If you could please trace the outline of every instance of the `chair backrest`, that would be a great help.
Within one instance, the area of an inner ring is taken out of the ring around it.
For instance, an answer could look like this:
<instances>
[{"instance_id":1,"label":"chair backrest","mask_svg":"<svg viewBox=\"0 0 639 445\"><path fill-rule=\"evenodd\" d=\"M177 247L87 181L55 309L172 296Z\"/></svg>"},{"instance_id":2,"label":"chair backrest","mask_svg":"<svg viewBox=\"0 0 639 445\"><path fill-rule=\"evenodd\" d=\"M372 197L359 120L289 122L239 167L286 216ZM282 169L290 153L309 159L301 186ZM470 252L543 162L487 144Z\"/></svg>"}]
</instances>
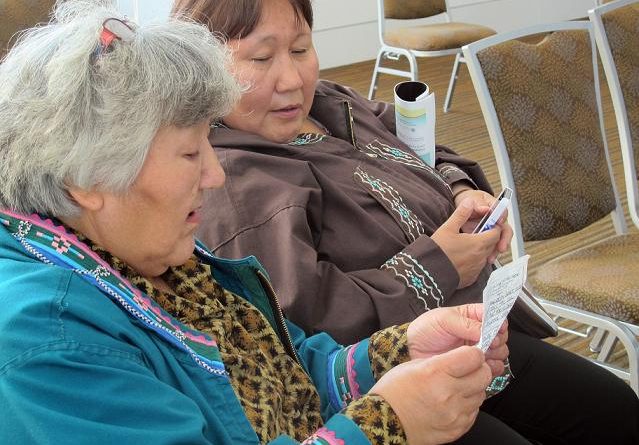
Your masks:
<instances>
[{"instance_id":1,"label":"chair backrest","mask_svg":"<svg viewBox=\"0 0 639 445\"><path fill-rule=\"evenodd\" d=\"M48 22L49 15L53 8L56 0L2 0L0 3L0 58L10 49L11 41L12 37L17 33L25 29L32 27L41 22Z\"/></svg>"},{"instance_id":2,"label":"chair backrest","mask_svg":"<svg viewBox=\"0 0 639 445\"><path fill-rule=\"evenodd\" d=\"M589 11L589 15L594 27L595 37L610 91L618 127L624 167L624 173L630 214L635 225L639 228L639 196L637 180L639 161L639 0L621 0Z\"/></svg>"},{"instance_id":3,"label":"chair backrest","mask_svg":"<svg viewBox=\"0 0 639 445\"><path fill-rule=\"evenodd\" d=\"M448 0L377 0L378 12L378 37L381 45L385 45L384 37L387 19L398 20L410 20L427 18L443 14L445 21L450 22L451 18L448 12Z\"/></svg>"},{"instance_id":4,"label":"chair backrest","mask_svg":"<svg viewBox=\"0 0 639 445\"><path fill-rule=\"evenodd\" d=\"M605 137L601 108L596 55L591 25L587 22L566 22L535 27L494 36L465 46L463 50L490 134L502 183L514 189L515 195L510 209L514 235L512 248L514 258L524 254L524 241L550 239L576 232L612 213L615 226L620 233L626 230L623 215L614 182ZM548 33L539 43L527 43L517 39Z\"/></svg>"},{"instance_id":5,"label":"chair backrest","mask_svg":"<svg viewBox=\"0 0 639 445\"><path fill-rule=\"evenodd\" d=\"M383 0L383 5L384 17L388 19L414 19L425 18L437 15L447 11L447 7L446 0Z\"/></svg>"}]
</instances>

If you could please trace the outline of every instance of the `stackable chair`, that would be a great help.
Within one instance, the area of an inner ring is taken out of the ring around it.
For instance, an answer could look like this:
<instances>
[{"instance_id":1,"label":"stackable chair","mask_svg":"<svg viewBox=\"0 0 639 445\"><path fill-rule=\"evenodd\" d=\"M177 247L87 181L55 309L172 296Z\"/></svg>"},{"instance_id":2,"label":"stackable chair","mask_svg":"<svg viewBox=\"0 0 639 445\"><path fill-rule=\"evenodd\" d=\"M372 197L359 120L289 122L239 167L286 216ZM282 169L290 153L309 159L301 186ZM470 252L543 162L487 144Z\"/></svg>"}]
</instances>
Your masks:
<instances>
[{"instance_id":1,"label":"stackable chair","mask_svg":"<svg viewBox=\"0 0 639 445\"><path fill-rule=\"evenodd\" d=\"M620 0L589 11L589 16L594 28L595 37L613 103L619 135L624 168L625 181L630 215L634 224L639 228L639 195L637 181L639 154L639 0ZM637 153L632 149L637 148Z\"/></svg>"},{"instance_id":2,"label":"stackable chair","mask_svg":"<svg viewBox=\"0 0 639 445\"><path fill-rule=\"evenodd\" d=\"M569 22L542 26L491 37L464 47L463 51L490 135L502 183L514 189L509 216L514 232L512 251L515 258L525 254L524 241L548 240L574 233L610 215L617 234L605 239L579 247L540 266L529 281L544 308L555 317L579 322L587 327L586 332L567 330L585 337L591 336L591 346L597 354L594 361L630 383L635 392L639 393L639 344L637 338L639 328L639 234L627 234L619 197L615 186L604 133L595 44L591 24L587 22ZM610 363L612 351L619 341L629 357L629 368L624 368ZM547 34L540 43L526 43L516 39L542 33Z\"/></svg>"},{"instance_id":3,"label":"stackable chair","mask_svg":"<svg viewBox=\"0 0 639 445\"><path fill-rule=\"evenodd\" d=\"M49 15L53 8L56 0L4 0L0 2L0 57L3 57L10 47L12 42L12 37L17 33L25 29L32 27L41 22L48 22Z\"/></svg>"},{"instance_id":4,"label":"stackable chair","mask_svg":"<svg viewBox=\"0 0 639 445\"><path fill-rule=\"evenodd\" d=\"M464 62L461 52L461 46L496 33L490 28L479 25L452 22L448 10L447 0L378 0L378 34L381 46L377 56L368 96L369 99L374 99L376 93L378 76L382 73L408 78L414 81L418 80L418 68L416 57L435 57L449 55L456 55L444 105L444 112L448 111L452 98L459 69L459 65ZM432 17L441 16L446 22L389 28L385 27L387 20L396 20L407 21ZM397 60L404 55L409 61L410 70L406 71L382 66L385 59Z\"/></svg>"}]
</instances>

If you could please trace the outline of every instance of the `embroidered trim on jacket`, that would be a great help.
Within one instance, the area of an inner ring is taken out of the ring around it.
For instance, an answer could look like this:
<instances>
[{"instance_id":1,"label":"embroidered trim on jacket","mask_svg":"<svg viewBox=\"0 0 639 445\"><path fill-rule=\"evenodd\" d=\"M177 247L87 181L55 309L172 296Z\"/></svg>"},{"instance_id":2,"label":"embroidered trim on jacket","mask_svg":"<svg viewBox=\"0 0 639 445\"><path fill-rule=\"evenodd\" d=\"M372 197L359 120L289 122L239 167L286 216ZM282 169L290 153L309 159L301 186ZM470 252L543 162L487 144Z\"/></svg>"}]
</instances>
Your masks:
<instances>
[{"instance_id":1,"label":"embroidered trim on jacket","mask_svg":"<svg viewBox=\"0 0 639 445\"><path fill-rule=\"evenodd\" d=\"M424 170L429 170L429 167L418 157L391 146L376 139L373 140L362 148L358 146L359 150L367 155L373 157L380 157L384 159L397 162L406 165Z\"/></svg>"},{"instance_id":2,"label":"embroidered trim on jacket","mask_svg":"<svg viewBox=\"0 0 639 445\"><path fill-rule=\"evenodd\" d=\"M449 184L444 180L444 176L436 169L435 169L424 162L418 157L380 141L375 139L363 147L359 143L357 147L358 150L371 157L378 157L390 161L417 168L428 172L446 187L450 190Z\"/></svg>"},{"instance_id":3,"label":"embroidered trim on jacket","mask_svg":"<svg viewBox=\"0 0 639 445\"><path fill-rule=\"evenodd\" d=\"M294 140L288 143L288 145L295 146L299 146L315 144L323 141L326 137L325 135L317 133L303 133L298 135Z\"/></svg>"},{"instance_id":4,"label":"embroidered trim on jacket","mask_svg":"<svg viewBox=\"0 0 639 445\"><path fill-rule=\"evenodd\" d=\"M357 381L357 374L354 367L355 363L354 355L357 348L361 346L361 342L354 345L349 346L336 351L330 356L328 366L329 376L328 380L329 386L329 398L330 402L336 410L340 410L347 406L353 400L359 399L361 395Z\"/></svg>"},{"instance_id":5,"label":"embroidered trim on jacket","mask_svg":"<svg viewBox=\"0 0 639 445\"><path fill-rule=\"evenodd\" d=\"M336 432L332 431L325 427L322 427L316 431L313 435L305 440L301 445L345 445L345 441L337 437Z\"/></svg>"},{"instance_id":6,"label":"embroidered trim on jacket","mask_svg":"<svg viewBox=\"0 0 639 445\"><path fill-rule=\"evenodd\" d=\"M390 185L382 180L371 176L359 167L354 171L354 176L361 181L364 185L384 202L386 203L392 212L399 216L399 220L411 242L424 233L424 228L422 223L406 205L398 192Z\"/></svg>"},{"instance_id":7,"label":"embroidered trim on jacket","mask_svg":"<svg viewBox=\"0 0 639 445\"><path fill-rule=\"evenodd\" d=\"M442 306L444 297L435 280L430 274L417 260L407 253L401 252L385 262L379 269L386 269L391 271L413 291L418 299L423 302L425 311Z\"/></svg>"}]
</instances>

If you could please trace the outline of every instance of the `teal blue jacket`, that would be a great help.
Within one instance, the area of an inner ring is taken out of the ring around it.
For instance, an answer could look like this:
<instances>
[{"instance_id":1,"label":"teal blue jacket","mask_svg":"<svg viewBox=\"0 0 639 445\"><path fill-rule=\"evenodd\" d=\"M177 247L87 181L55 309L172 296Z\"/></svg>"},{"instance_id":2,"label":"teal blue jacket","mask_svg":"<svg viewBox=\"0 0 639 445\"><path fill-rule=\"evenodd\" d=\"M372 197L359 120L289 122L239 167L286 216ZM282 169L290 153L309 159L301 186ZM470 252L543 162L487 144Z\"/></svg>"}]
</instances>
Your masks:
<instances>
[{"instance_id":1,"label":"teal blue jacket","mask_svg":"<svg viewBox=\"0 0 639 445\"><path fill-rule=\"evenodd\" d=\"M25 251L19 242L0 225L0 444L144 444L258 444L258 439L244 413L227 376L211 374L197 364L187 352L176 347L132 317L97 288L72 271L40 262ZM269 283L264 281L265 273L254 257L232 260L205 257L215 271L215 279L228 289L247 299L265 314L286 346L289 338L294 352L315 384L321 397L325 426L347 444L369 444L367 438L354 422L339 413L340 407L331 401L330 392L334 376L330 358L344 349L324 333L306 338L301 329L286 321L286 330L278 324L279 310L274 306ZM355 367L360 393L365 393L374 383L367 352L368 344L364 340L363 347L356 348ZM291 444L297 442L286 436L280 436L272 444Z\"/></svg>"}]
</instances>

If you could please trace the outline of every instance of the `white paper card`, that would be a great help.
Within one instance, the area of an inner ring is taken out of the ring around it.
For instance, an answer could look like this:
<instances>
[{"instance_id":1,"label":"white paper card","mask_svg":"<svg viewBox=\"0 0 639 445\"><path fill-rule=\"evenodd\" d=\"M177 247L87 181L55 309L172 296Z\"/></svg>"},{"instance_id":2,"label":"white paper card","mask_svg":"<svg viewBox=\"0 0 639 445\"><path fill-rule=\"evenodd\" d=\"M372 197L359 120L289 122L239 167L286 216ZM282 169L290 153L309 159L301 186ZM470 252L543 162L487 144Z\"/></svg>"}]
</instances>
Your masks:
<instances>
[{"instance_id":1,"label":"white paper card","mask_svg":"<svg viewBox=\"0 0 639 445\"><path fill-rule=\"evenodd\" d=\"M398 95L398 87L403 83L417 83L415 82L403 82L395 86L395 103L396 133L399 138L407 145L427 164L433 168L435 164L435 97L433 92L428 90L426 85L426 92L418 97L414 98L403 98Z\"/></svg>"},{"instance_id":2,"label":"white paper card","mask_svg":"<svg viewBox=\"0 0 639 445\"><path fill-rule=\"evenodd\" d=\"M526 255L502 267L495 269L491 274L483 293L484 314L482 323L480 340L477 346L486 352L514 304L521 291L526 280L529 255Z\"/></svg>"}]
</instances>

